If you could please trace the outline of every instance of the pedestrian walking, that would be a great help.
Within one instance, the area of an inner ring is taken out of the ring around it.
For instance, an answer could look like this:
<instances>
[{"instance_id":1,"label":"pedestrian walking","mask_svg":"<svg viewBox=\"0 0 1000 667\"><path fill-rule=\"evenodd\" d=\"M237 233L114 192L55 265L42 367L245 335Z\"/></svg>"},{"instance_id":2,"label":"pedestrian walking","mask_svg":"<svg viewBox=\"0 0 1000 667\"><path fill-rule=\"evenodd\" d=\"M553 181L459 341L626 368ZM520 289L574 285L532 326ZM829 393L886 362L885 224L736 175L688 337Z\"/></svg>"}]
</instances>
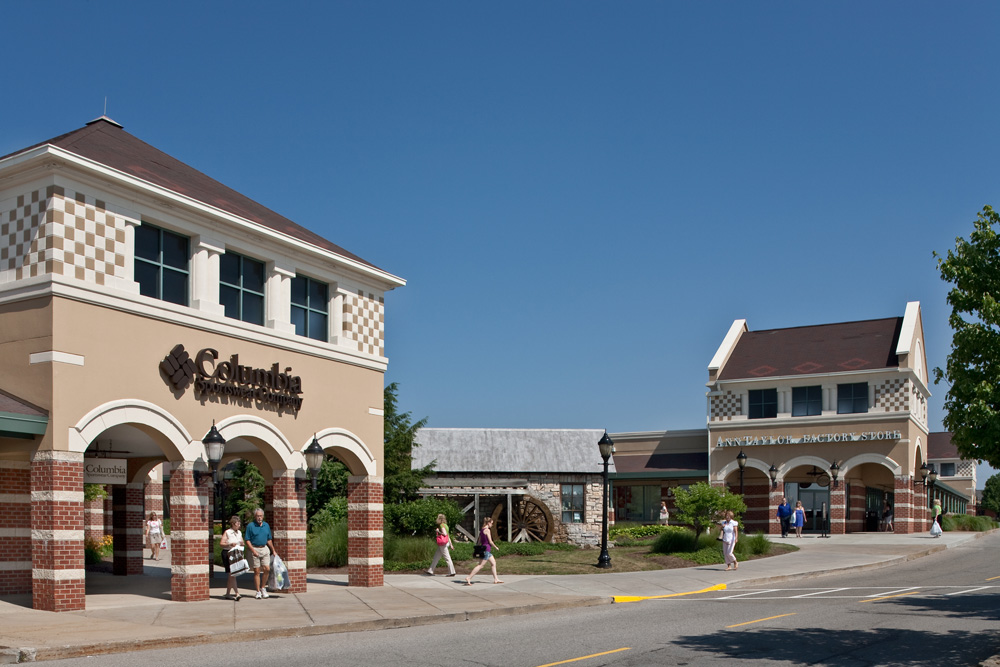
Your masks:
<instances>
[{"instance_id":1,"label":"pedestrian walking","mask_svg":"<svg viewBox=\"0 0 1000 667\"><path fill-rule=\"evenodd\" d=\"M491 535L491 527L493 523L492 517L487 517L484 521L479 537L476 544L477 550L481 552L481 562L475 566L464 582L466 586L472 586L472 578L488 563L490 563L494 584L500 584L505 583L498 577L496 564L496 560L493 554L497 549Z\"/></svg>"},{"instance_id":2,"label":"pedestrian walking","mask_svg":"<svg viewBox=\"0 0 1000 667\"><path fill-rule=\"evenodd\" d=\"M669 517L669 512L665 501L661 501L661 504L659 512L659 518L660 524L665 526L668 525Z\"/></svg>"},{"instance_id":3,"label":"pedestrian walking","mask_svg":"<svg viewBox=\"0 0 1000 667\"><path fill-rule=\"evenodd\" d=\"M151 550L151 559L158 561L161 546L164 536L162 521L158 520L156 512L151 512L145 526L146 537Z\"/></svg>"},{"instance_id":4,"label":"pedestrian walking","mask_svg":"<svg viewBox=\"0 0 1000 667\"><path fill-rule=\"evenodd\" d=\"M250 558L250 565L254 571L254 581L256 589L255 599L267 599L269 595L266 587L270 572L271 558L275 551L272 540L272 532L268 523L264 521L264 510L257 507L254 512L254 521L248 525L245 534L245 542Z\"/></svg>"},{"instance_id":5,"label":"pedestrian walking","mask_svg":"<svg viewBox=\"0 0 1000 667\"><path fill-rule=\"evenodd\" d=\"M781 529L781 537L786 538L790 528L792 512L792 509L786 497L783 496L777 510L776 515L779 520Z\"/></svg>"},{"instance_id":6,"label":"pedestrian walking","mask_svg":"<svg viewBox=\"0 0 1000 667\"><path fill-rule=\"evenodd\" d=\"M721 528L722 548L727 572L731 569L738 570L738 563L733 552L738 539L738 523L734 520L732 511L726 511L724 521L720 522Z\"/></svg>"},{"instance_id":7,"label":"pedestrian walking","mask_svg":"<svg viewBox=\"0 0 1000 667\"><path fill-rule=\"evenodd\" d=\"M437 515L435 535L437 547L436 551L427 574L433 576L436 567L440 559L443 557L449 569L448 576L455 576L456 572L453 563L449 549L453 550L454 548L451 542L446 516L442 514Z\"/></svg>"},{"instance_id":8,"label":"pedestrian walking","mask_svg":"<svg viewBox=\"0 0 1000 667\"><path fill-rule=\"evenodd\" d=\"M797 501L794 511L794 515L793 525L795 529L797 538L801 538L805 520L805 513L803 505L801 501Z\"/></svg>"},{"instance_id":9,"label":"pedestrian walking","mask_svg":"<svg viewBox=\"0 0 1000 667\"><path fill-rule=\"evenodd\" d=\"M939 537L943 534L942 517L942 508L940 499L935 499L933 506L933 514L931 530L931 535L934 537Z\"/></svg>"},{"instance_id":10,"label":"pedestrian walking","mask_svg":"<svg viewBox=\"0 0 1000 667\"><path fill-rule=\"evenodd\" d=\"M883 511L882 527L885 532L894 532L893 523L893 511L892 507L888 501L886 501Z\"/></svg>"},{"instance_id":11,"label":"pedestrian walking","mask_svg":"<svg viewBox=\"0 0 1000 667\"><path fill-rule=\"evenodd\" d=\"M236 548L242 549L244 545L244 540L240 529L241 525L241 521L238 516L231 516L229 523L230 527L223 534L220 541L220 545L222 548L222 559L224 564L224 568L228 576L225 598L237 601L241 600L241 596L239 592L235 574L230 573L230 550Z\"/></svg>"}]
</instances>

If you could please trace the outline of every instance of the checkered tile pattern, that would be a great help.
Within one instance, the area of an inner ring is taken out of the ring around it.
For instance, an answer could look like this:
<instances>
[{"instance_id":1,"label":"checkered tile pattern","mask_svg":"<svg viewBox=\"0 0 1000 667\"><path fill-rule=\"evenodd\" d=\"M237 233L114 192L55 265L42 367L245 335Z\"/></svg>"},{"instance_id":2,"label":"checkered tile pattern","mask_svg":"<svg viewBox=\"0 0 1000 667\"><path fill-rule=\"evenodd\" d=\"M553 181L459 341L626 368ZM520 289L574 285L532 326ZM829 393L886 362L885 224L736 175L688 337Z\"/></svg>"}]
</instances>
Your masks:
<instances>
[{"instance_id":1,"label":"checkered tile pattern","mask_svg":"<svg viewBox=\"0 0 1000 667\"><path fill-rule=\"evenodd\" d=\"M730 421L733 417L741 414L741 398L739 394L727 391L721 396L713 396L711 399L711 421Z\"/></svg>"},{"instance_id":2,"label":"checkered tile pattern","mask_svg":"<svg viewBox=\"0 0 1000 667\"><path fill-rule=\"evenodd\" d=\"M883 407L886 412L904 412L909 411L910 406L908 380L898 379L891 379L883 382L876 387L875 396L875 407Z\"/></svg>"},{"instance_id":3,"label":"checkered tile pattern","mask_svg":"<svg viewBox=\"0 0 1000 667\"><path fill-rule=\"evenodd\" d=\"M359 351L373 355L384 356L384 298L370 293L366 295L360 289L357 294L345 297L343 312L343 328L344 336L356 342Z\"/></svg>"},{"instance_id":4,"label":"checkered tile pattern","mask_svg":"<svg viewBox=\"0 0 1000 667\"><path fill-rule=\"evenodd\" d=\"M123 276L126 255L124 219L107 211L104 202L79 193L67 192L59 186L49 186L45 191L37 190L17 197L15 207L7 211L0 211L0 282L7 282L49 273L54 273L102 285L107 277Z\"/></svg>"},{"instance_id":5,"label":"checkered tile pattern","mask_svg":"<svg viewBox=\"0 0 1000 667\"><path fill-rule=\"evenodd\" d=\"M959 462L956 468L956 476L967 477L972 477L974 474L976 465L974 461L966 461L964 460Z\"/></svg>"}]
</instances>

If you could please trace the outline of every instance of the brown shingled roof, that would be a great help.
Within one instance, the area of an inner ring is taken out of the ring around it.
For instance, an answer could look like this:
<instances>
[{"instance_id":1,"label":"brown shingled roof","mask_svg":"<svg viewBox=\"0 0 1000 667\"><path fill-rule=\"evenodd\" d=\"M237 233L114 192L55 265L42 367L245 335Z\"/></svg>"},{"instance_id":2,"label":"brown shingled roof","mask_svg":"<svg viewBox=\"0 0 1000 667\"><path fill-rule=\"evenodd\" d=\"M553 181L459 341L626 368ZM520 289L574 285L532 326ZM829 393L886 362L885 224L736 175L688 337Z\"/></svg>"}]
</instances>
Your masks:
<instances>
[{"instance_id":1,"label":"brown shingled roof","mask_svg":"<svg viewBox=\"0 0 1000 667\"><path fill-rule=\"evenodd\" d=\"M0 158L7 157L44 145L53 145L91 160L254 222L302 241L374 268L372 264L340 247L129 134L113 121L102 117L79 129Z\"/></svg>"},{"instance_id":2,"label":"brown shingled roof","mask_svg":"<svg viewBox=\"0 0 1000 667\"><path fill-rule=\"evenodd\" d=\"M749 332L741 336L732 354L719 375L720 380L789 376L864 370L875 370L898 367L898 359L895 353L903 317Z\"/></svg>"},{"instance_id":3,"label":"brown shingled roof","mask_svg":"<svg viewBox=\"0 0 1000 667\"><path fill-rule=\"evenodd\" d=\"M956 447L952 442L952 432L932 432L928 434L927 459L942 459L961 458Z\"/></svg>"},{"instance_id":4,"label":"brown shingled roof","mask_svg":"<svg viewBox=\"0 0 1000 667\"><path fill-rule=\"evenodd\" d=\"M5 413L23 415L34 417L47 417L48 413L41 408L16 397L0 389L0 413Z\"/></svg>"}]
</instances>

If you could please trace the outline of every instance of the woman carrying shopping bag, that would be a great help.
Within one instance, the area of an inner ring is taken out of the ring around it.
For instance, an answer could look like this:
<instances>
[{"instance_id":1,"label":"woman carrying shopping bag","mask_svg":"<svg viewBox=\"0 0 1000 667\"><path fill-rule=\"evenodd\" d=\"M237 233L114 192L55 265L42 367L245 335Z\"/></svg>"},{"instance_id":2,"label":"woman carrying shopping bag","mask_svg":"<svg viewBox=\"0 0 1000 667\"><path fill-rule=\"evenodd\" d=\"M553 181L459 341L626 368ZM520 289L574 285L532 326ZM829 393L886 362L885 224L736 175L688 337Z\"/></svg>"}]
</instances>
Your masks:
<instances>
[{"instance_id":1,"label":"woman carrying shopping bag","mask_svg":"<svg viewBox=\"0 0 1000 667\"><path fill-rule=\"evenodd\" d=\"M239 594L236 574L232 570L233 556L239 556L235 561L242 561L242 572L247 571L248 567L243 556L244 542L241 530L241 521L238 516L233 515L229 520L230 528L223 533L220 543L222 550L222 559L228 576L225 598L238 601L243 597ZM229 594L231 589L233 593Z\"/></svg>"},{"instance_id":2,"label":"woman carrying shopping bag","mask_svg":"<svg viewBox=\"0 0 1000 667\"><path fill-rule=\"evenodd\" d=\"M446 516L443 514L438 514L436 522L437 525L435 533L437 548L429 569L427 575L434 576L434 570L441 558L443 557L449 569L448 576L456 576L456 572L453 563L449 549L454 549L450 539Z\"/></svg>"}]
</instances>

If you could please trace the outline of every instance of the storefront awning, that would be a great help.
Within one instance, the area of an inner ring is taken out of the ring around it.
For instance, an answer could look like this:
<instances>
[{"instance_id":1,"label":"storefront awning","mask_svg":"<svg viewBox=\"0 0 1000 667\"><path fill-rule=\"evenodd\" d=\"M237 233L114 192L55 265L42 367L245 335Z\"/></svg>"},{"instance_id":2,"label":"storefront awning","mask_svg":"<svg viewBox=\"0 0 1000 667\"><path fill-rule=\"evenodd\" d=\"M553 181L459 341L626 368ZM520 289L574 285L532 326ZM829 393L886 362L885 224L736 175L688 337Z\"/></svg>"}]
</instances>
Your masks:
<instances>
[{"instance_id":1,"label":"storefront awning","mask_svg":"<svg viewBox=\"0 0 1000 667\"><path fill-rule=\"evenodd\" d=\"M29 439L44 434L48 424L48 415L46 411L6 392L0 390L0 437Z\"/></svg>"}]
</instances>

